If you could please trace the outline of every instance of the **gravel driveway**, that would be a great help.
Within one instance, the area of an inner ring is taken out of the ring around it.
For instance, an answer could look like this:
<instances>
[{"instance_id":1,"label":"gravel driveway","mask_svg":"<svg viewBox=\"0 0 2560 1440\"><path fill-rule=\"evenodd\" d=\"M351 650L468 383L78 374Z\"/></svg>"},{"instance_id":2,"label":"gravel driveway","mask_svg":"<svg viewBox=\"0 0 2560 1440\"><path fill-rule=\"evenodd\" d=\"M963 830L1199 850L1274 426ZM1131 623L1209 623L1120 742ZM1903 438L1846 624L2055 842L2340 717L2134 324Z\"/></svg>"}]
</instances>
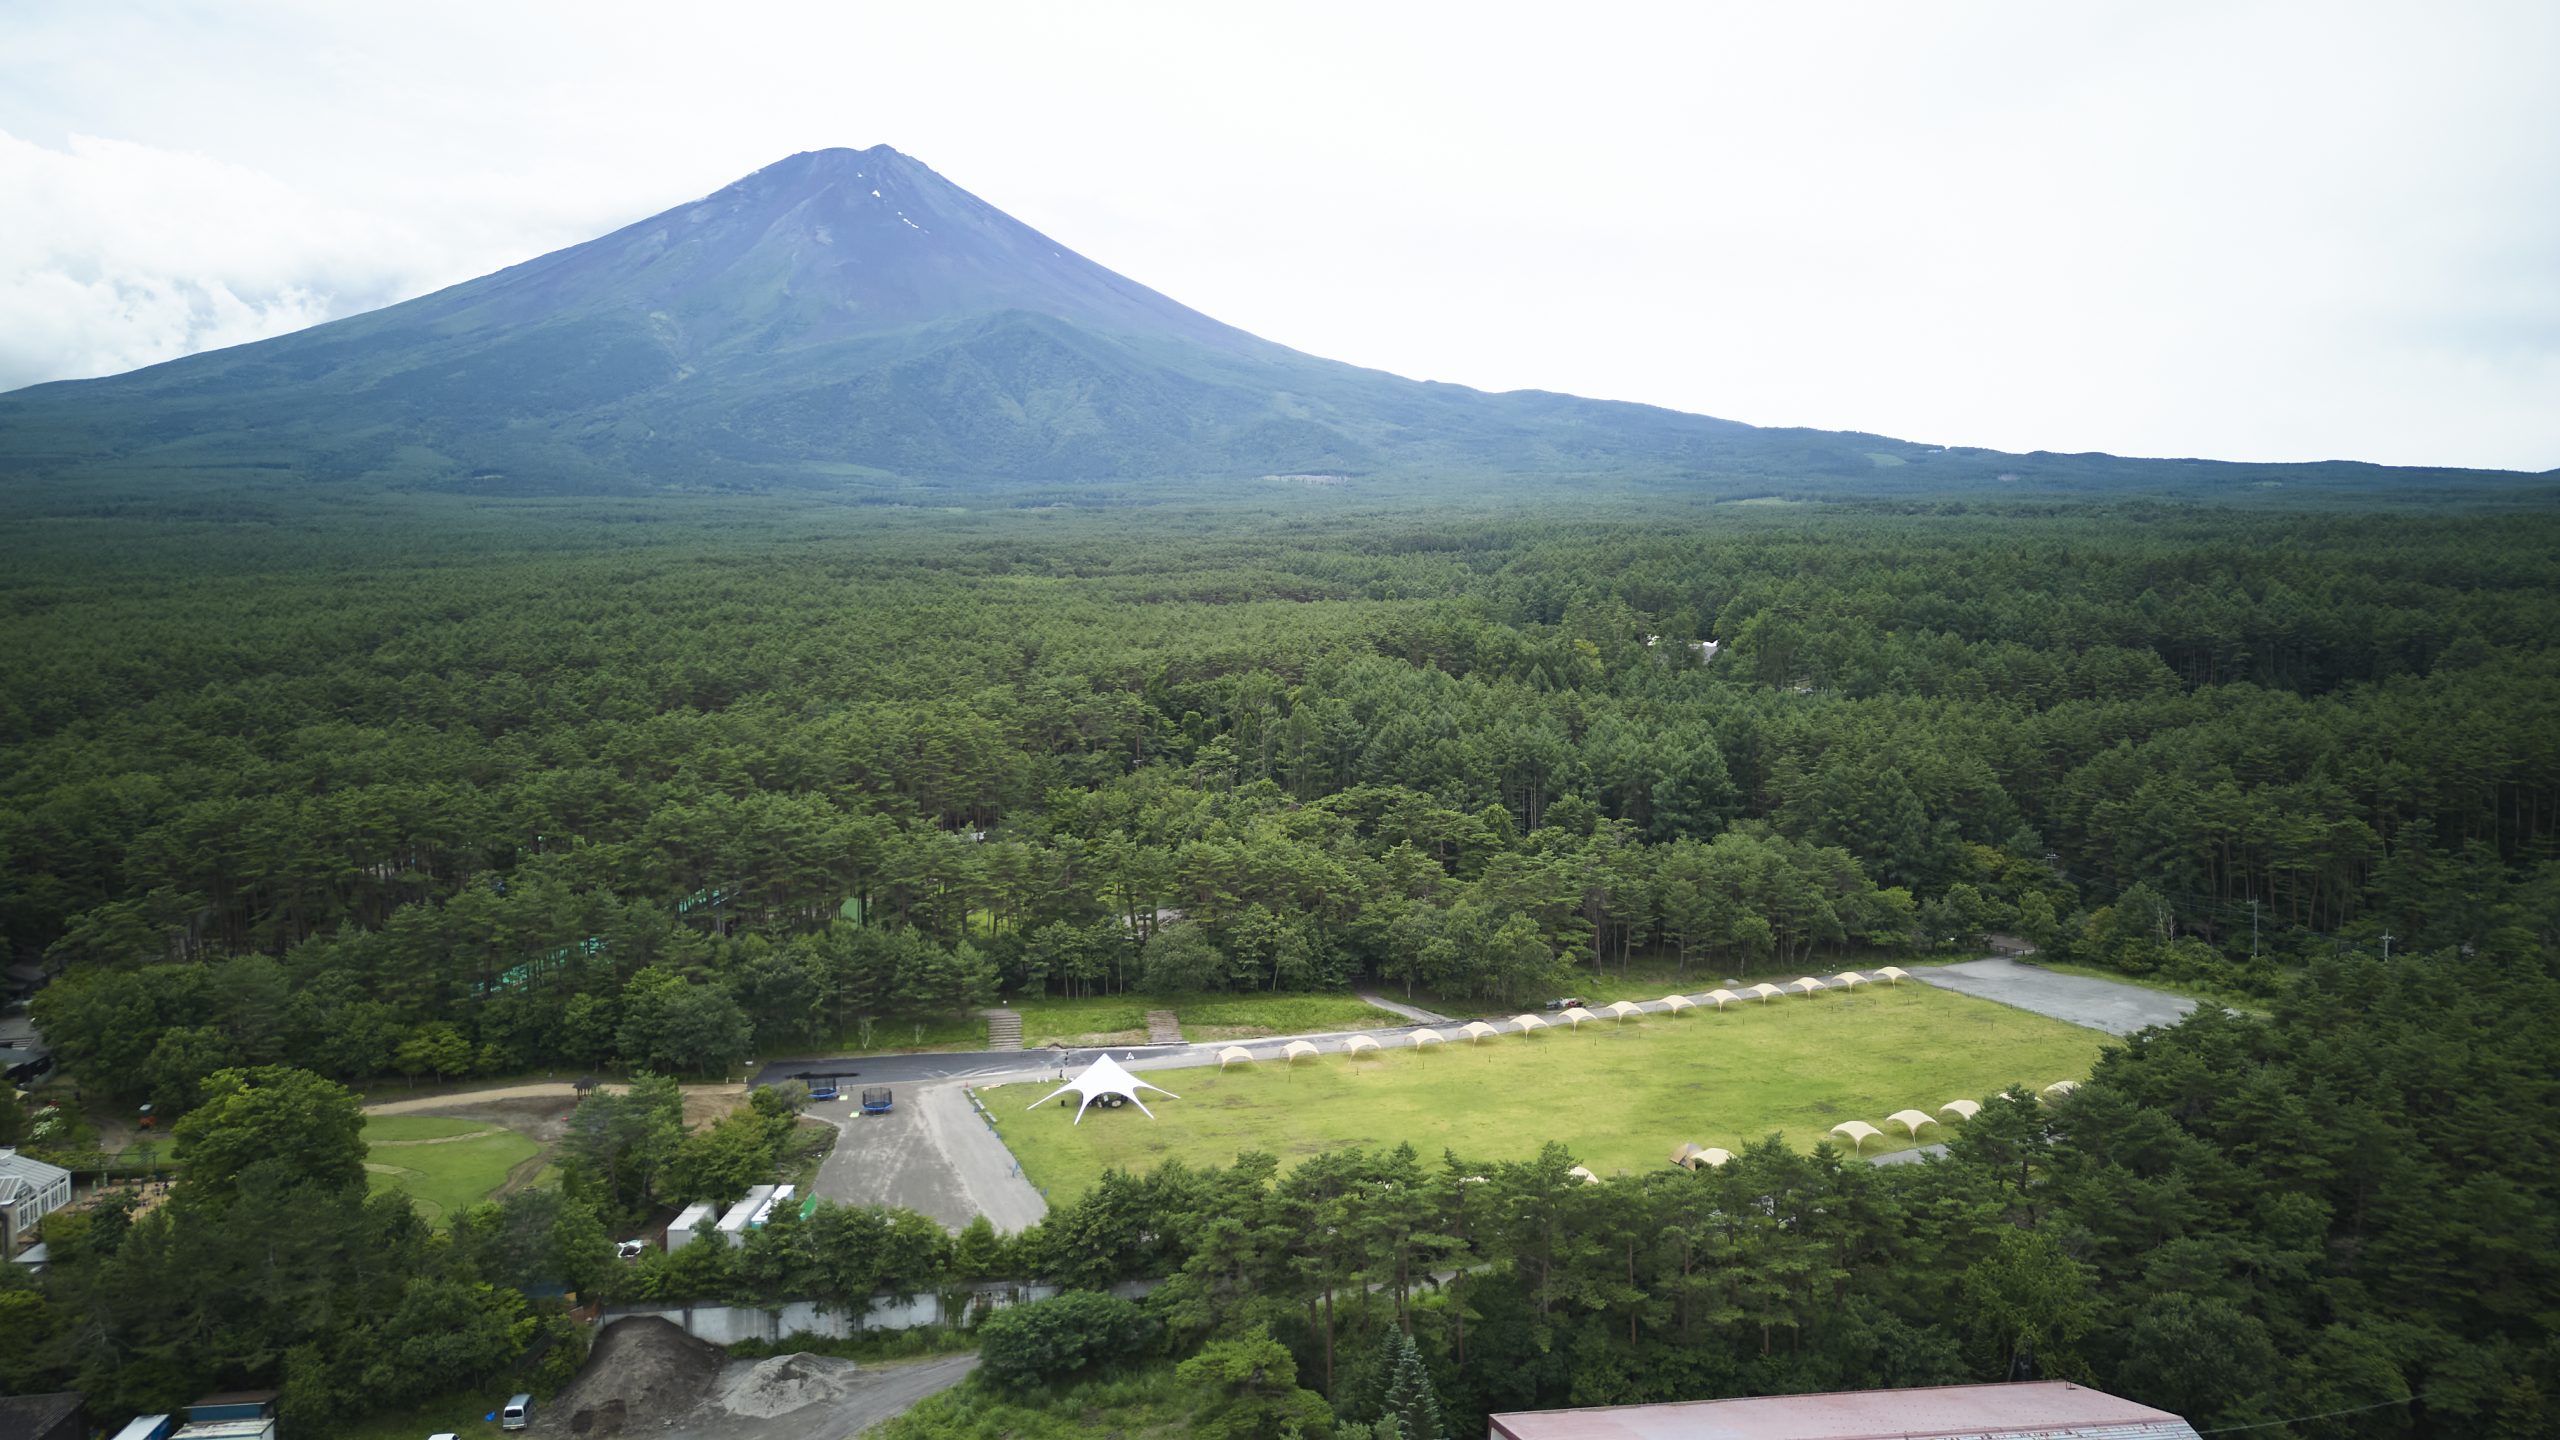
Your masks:
<instances>
[{"instance_id":1,"label":"gravel driveway","mask_svg":"<svg viewBox=\"0 0 2560 1440\"><path fill-rule=\"evenodd\" d=\"M1927 983L2123 1037L2148 1027L2173 1025L2197 1007L2194 1000L2126 983L2053 972L2005 958L1988 958L1945 966L1915 969L1911 975Z\"/></svg>"},{"instance_id":2,"label":"gravel driveway","mask_svg":"<svg viewBox=\"0 0 2560 1440\"><path fill-rule=\"evenodd\" d=\"M915 1404L964 1380L979 1362L975 1354L912 1362L865 1363L846 1395L772 1416L728 1413L713 1399L690 1415L648 1432L661 1440L848 1440L873 1426L898 1417ZM751 1366L754 1362L731 1362L732 1372Z\"/></svg>"},{"instance_id":3,"label":"gravel driveway","mask_svg":"<svg viewBox=\"0 0 2560 1440\"><path fill-rule=\"evenodd\" d=\"M840 1139L820 1169L815 1193L837 1203L900 1206L918 1211L956 1230L983 1213L1001 1234L1020 1231L1046 1215L1046 1200L1021 1174L1012 1155L969 1104L961 1081L899 1086L896 1108L888 1115L864 1117L853 1100L813 1104L808 1112L837 1126Z\"/></svg>"}]
</instances>

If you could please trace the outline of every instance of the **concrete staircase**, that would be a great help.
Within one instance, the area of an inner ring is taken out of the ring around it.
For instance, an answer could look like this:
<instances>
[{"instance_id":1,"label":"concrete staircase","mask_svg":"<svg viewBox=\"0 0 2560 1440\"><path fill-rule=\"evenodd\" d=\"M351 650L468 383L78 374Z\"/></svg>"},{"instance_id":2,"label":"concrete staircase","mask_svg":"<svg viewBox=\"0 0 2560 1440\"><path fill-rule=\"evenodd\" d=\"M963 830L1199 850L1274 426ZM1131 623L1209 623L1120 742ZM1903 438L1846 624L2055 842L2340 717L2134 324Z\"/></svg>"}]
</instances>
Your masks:
<instances>
[{"instance_id":1,"label":"concrete staircase","mask_svg":"<svg viewBox=\"0 0 2560 1440\"><path fill-rule=\"evenodd\" d=\"M987 1021L988 1031L987 1049L995 1051L1020 1051L1023 1047L1022 1020L1018 1013L1001 1008L980 1012Z\"/></svg>"},{"instance_id":2,"label":"concrete staircase","mask_svg":"<svg viewBox=\"0 0 2560 1440\"><path fill-rule=\"evenodd\" d=\"M1175 1013L1168 1010L1152 1010L1145 1013L1149 1034L1148 1044L1177 1044L1182 1042L1183 1038Z\"/></svg>"}]
</instances>

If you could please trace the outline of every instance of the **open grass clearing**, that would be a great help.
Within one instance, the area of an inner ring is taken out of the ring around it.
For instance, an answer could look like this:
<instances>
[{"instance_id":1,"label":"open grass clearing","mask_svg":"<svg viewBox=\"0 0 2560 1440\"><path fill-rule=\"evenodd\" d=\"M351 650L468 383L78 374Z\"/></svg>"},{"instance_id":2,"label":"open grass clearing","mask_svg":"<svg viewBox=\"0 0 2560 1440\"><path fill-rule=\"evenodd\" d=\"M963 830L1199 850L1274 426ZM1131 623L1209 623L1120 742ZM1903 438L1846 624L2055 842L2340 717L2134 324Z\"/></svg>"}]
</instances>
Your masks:
<instances>
[{"instance_id":1,"label":"open grass clearing","mask_svg":"<svg viewBox=\"0 0 2560 1440\"><path fill-rule=\"evenodd\" d=\"M1147 1039L1145 1013L1156 1008L1175 1012L1187 1040L1247 1038L1254 1036L1372 1028L1405 1023L1401 1018L1349 995L1204 993L1192 995L1129 993L1113 996L1070 999L1034 998L1009 1006L1022 1016L1024 1046L1033 1049L1056 1042L1073 1046L1138 1043Z\"/></svg>"},{"instance_id":2,"label":"open grass clearing","mask_svg":"<svg viewBox=\"0 0 2560 1440\"><path fill-rule=\"evenodd\" d=\"M1554 1139L1600 1175L1660 1167L1683 1141L1732 1149L1775 1132L1808 1150L1848 1119L1884 1127L1889 1113L1991 1094L2014 1082L2034 1087L2086 1075L2109 1038L2091 1030L1923 985L1907 983L1611 1022L1354 1058L1333 1050L1293 1065L1268 1060L1230 1070L1180 1069L1149 1076L1184 1098L1146 1097L1155 1121L1131 1109L1091 1112L1079 1127L1068 1108L1024 1109L1055 1084L1017 1083L980 1092L1026 1175L1058 1204L1084 1192L1109 1167L1143 1172L1168 1159L1223 1165L1243 1150L1269 1150L1287 1164L1330 1148L1411 1143L1429 1158L1447 1149L1473 1161L1523 1160ZM1895 1126L1864 1146L1868 1155L1940 1139L1934 1126L1912 1139Z\"/></svg>"},{"instance_id":3,"label":"open grass clearing","mask_svg":"<svg viewBox=\"0 0 2560 1440\"><path fill-rule=\"evenodd\" d=\"M445 1225L461 1210L491 1198L519 1168L541 1153L541 1146L525 1135L477 1119L418 1115L369 1116L366 1125L368 1182L375 1191L398 1188L409 1193L421 1216L437 1227Z\"/></svg>"}]
</instances>

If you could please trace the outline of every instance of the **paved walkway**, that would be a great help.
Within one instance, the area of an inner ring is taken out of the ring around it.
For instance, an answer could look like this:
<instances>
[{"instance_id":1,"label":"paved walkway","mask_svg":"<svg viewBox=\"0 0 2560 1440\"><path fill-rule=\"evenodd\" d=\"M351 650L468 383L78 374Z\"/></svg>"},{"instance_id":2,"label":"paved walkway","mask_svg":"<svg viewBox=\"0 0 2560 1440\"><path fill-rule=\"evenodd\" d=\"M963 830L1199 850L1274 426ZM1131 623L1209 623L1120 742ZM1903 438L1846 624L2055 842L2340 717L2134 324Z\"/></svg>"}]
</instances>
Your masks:
<instances>
[{"instance_id":1,"label":"paved walkway","mask_svg":"<svg viewBox=\"0 0 2560 1440\"><path fill-rule=\"evenodd\" d=\"M1437 1025L1457 1023L1449 1017L1403 1003L1388 999L1372 992L1358 991L1355 997L1374 1007L1384 1010L1420 1024Z\"/></svg>"},{"instance_id":2,"label":"paved walkway","mask_svg":"<svg viewBox=\"0 0 2560 1440\"><path fill-rule=\"evenodd\" d=\"M2005 958L1988 958L1951 965L1913 970L1913 978L1944 988L2038 1013L2117 1036L2125 1036L2147 1027L2173 1025L2197 1007L2195 1000L2123 982L2057 973Z\"/></svg>"}]
</instances>

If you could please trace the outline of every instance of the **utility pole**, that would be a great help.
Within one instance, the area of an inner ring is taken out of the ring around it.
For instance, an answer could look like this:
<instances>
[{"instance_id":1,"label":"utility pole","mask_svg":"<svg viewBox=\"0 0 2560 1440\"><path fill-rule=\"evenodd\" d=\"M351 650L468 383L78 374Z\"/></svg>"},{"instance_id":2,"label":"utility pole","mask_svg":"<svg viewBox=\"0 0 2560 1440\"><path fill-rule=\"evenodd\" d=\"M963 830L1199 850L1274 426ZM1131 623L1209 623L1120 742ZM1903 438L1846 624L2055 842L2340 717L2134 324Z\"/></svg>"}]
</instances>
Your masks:
<instances>
[{"instance_id":1,"label":"utility pole","mask_svg":"<svg viewBox=\"0 0 2560 1440\"><path fill-rule=\"evenodd\" d=\"M2390 957L2390 947L2396 937L2386 931L2381 937L2383 949L2383 959L2387 962Z\"/></svg>"},{"instance_id":2,"label":"utility pole","mask_svg":"<svg viewBox=\"0 0 2560 1440\"><path fill-rule=\"evenodd\" d=\"M2252 944L2251 957L2253 961L2258 958L2259 948L2259 901L2253 897L2249 902L2252 910Z\"/></svg>"}]
</instances>

